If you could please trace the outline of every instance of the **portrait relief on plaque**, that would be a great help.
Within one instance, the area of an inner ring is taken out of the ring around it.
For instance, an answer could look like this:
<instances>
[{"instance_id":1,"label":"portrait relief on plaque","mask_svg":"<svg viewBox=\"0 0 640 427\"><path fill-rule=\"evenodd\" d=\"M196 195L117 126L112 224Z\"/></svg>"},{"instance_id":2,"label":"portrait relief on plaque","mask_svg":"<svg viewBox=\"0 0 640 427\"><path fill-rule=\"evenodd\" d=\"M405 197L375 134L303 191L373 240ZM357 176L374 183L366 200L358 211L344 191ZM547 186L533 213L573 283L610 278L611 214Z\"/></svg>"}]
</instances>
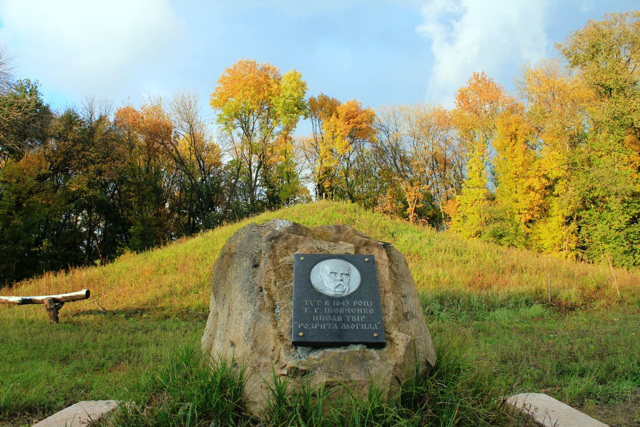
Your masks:
<instances>
[{"instance_id":1,"label":"portrait relief on plaque","mask_svg":"<svg viewBox=\"0 0 640 427\"><path fill-rule=\"evenodd\" d=\"M320 262L313 267L310 274L310 280L312 285L316 290L325 295L335 297L339 297L346 296L356 291L360 285L361 277L359 270L352 264L344 260L338 259L327 259Z\"/></svg>"}]
</instances>

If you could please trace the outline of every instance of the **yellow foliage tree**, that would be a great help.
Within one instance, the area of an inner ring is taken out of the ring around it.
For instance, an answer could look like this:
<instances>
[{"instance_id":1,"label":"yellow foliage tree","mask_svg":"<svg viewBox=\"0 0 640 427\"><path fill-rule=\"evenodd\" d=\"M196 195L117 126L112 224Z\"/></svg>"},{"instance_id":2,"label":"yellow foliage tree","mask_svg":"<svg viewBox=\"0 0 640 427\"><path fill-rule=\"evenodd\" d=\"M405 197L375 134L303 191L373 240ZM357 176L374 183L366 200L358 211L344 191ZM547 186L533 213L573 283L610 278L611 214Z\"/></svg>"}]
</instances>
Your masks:
<instances>
[{"instance_id":1,"label":"yellow foliage tree","mask_svg":"<svg viewBox=\"0 0 640 427\"><path fill-rule=\"evenodd\" d=\"M536 163L537 159L533 137L533 129L524 116L524 108L521 104L513 103L496 119L496 134L492 144L496 154L493 160L496 185L494 207L495 223L489 237L502 243L515 246L524 246L532 223L542 216L541 210L544 200L544 185L540 181L536 172Z\"/></svg>"},{"instance_id":2,"label":"yellow foliage tree","mask_svg":"<svg viewBox=\"0 0 640 427\"><path fill-rule=\"evenodd\" d=\"M341 104L339 100L320 93L320 96L310 98L308 102L309 108L309 116L312 127L312 136L302 139L302 147L304 156L309 170L311 170L311 179L314 185L316 198L321 199L327 197L336 185L337 167L337 158L333 155L330 142L325 136L324 128L324 124L335 114L337 107Z\"/></svg>"},{"instance_id":3,"label":"yellow foliage tree","mask_svg":"<svg viewBox=\"0 0 640 427\"><path fill-rule=\"evenodd\" d=\"M474 73L468 84L457 92L455 102L456 107L453 113L453 122L458 132L459 137L466 147L467 158L466 171L466 177L461 192L456 199L456 215L452 218L451 229L467 237L480 237L487 224L490 194L488 187L487 164L489 160L489 145L493 139L496 129L496 122L503 109L507 99L503 89L483 73Z\"/></svg>"},{"instance_id":4,"label":"yellow foliage tree","mask_svg":"<svg viewBox=\"0 0 640 427\"><path fill-rule=\"evenodd\" d=\"M281 75L279 69L270 64L243 59L226 69L218 80L217 85L210 97L210 104L218 113L218 121L229 139L230 145L230 152L233 158L236 172L236 182L243 181L248 189L248 197L250 209L257 210L256 203L263 191L271 208L279 205L280 188L276 186L279 180L274 174L278 174L274 159L278 150L289 150L290 134L295 128L300 117L306 114L307 106L304 98L308 87L297 71L293 70ZM284 144L277 145L276 142L281 134Z\"/></svg>"},{"instance_id":5,"label":"yellow foliage tree","mask_svg":"<svg viewBox=\"0 0 640 427\"><path fill-rule=\"evenodd\" d=\"M576 78L565 71L555 62L547 62L525 70L520 89L528 105L526 115L534 133L535 148L538 158L533 167L530 179L531 186L539 196L531 203L538 203L538 220L530 226L529 246L547 253L557 254L569 258L574 258L577 228L575 221L578 207L572 196L570 185L572 177L571 163L574 152L586 135L588 119L585 108L592 94Z\"/></svg>"},{"instance_id":6,"label":"yellow foliage tree","mask_svg":"<svg viewBox=\"0 0 640 427\"><path fill-rule=\"evenodd\" d=\"M363 108L361 103L355 100L351 100L337 106L333 115L322 123L326 142L321 148L320 157L328 167L333 166L339 181L336 191L351 201L356 201L356 194L359 185L363 184L363 171L362 167L367 144L374 138L375 134L374 124L375 114L371 108Z\"/></svg>"}]
</instances>

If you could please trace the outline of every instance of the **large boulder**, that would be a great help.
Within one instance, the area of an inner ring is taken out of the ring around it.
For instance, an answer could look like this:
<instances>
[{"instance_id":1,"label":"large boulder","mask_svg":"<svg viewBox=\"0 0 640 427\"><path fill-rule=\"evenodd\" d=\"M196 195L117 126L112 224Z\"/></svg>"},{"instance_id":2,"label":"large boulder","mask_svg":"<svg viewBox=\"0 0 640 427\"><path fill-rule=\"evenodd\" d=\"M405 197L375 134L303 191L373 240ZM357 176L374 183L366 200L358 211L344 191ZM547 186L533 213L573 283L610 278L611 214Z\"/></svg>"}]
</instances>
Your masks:
<instances>
[{"instance_id":1,"label":"large boulder","mask_svg":"<svg viewBox=\"0 0 640 427\"><path fill-rule=\"evenodd\" d=\"M260 417L269 396L269 387L273 382L273 375L289 377L290 384L294 384L303 378L309 381L312 387L346 384L360 396L365 397L371 382L375 381L388 398L396 391L401 382L413 375L418 364L427 371L435 364L436 358L430 335L426 325L413 279L404 256L390 244L371 239L350 227L341 225L324 226L312 229L286 220L276 219L262 225L250 224L238 231L225 244L213 269L210 312L202 341L203 350L214 357L234 358L237 362L246 364L251 374L246 382L245 395L249 411ZM317 348L293 346L291 338L292 326L292 303L294 254L320 254L324 253L374 255L381 299L381 307L387 343L383 348L369 348L363 345Z\"/></svg>"}]
</instances>

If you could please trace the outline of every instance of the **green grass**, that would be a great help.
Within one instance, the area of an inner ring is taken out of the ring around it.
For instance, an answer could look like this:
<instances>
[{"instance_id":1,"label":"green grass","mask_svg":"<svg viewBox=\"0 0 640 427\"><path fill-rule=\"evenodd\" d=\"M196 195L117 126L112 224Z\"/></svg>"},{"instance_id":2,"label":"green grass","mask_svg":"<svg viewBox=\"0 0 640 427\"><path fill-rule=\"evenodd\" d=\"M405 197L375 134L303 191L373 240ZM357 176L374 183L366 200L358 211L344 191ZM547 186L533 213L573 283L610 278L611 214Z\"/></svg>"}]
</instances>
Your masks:
<instances>
[{"instance_id":1,"label":"green grass","mask_svg":"<svg viewBox=\"0 0 640 427\"><path fill-rule=\"evenodd\" d=\"M45 275L0 292L4 295L42 295L91 289L91 299L67 304L60 312L61 324L50 326L43 306L0 306L0 424L9 420L36 420L77 401L91 399L129 399L144 379L155 376L180 347L197 341L204 329L210 296L209 274L224 242L237 230L251 221L262 223L279 216L310 227L338 223L350 225L373 238L393 243L406 257L420 293L423 310L440 352L453 351L453 358L464 355L475 363L463 364L466 376L489 376L506 392L545 392L569 403L580 405L613 405L638 401L640 393L640 272L632 270L615 269L621 295L619 299L609 266L583 264L464 239L369 212L353 204L322 202L268 213L142 254L126 254L110 265ZM360 409L346 405L352 423L360 423L377 416L395 418L404 411L373 400ZM295 404L305 413L313 414L315 406ZM307 403L318 400L308 394L327 391L307 391ZM455 414L456 403L443 405ZM463 396L461 406L471 398Z\"/></svg>"},{"instance_id":2,"label":"green grass","mask_svg":"<svg viewBox=\"0 0 640 427\"><path fill-rule=\"evenodd\" d=\"M619 308L612 311L593 310L567 314L556 313L554 309L536 305L526 309L499 309L490 313L481 313L474 319L461 320L443 316L442 312L433 314L430 329L433 335L459 335L464 341L464 345L475 353L475 358L486 362L495 375L507 379L515 392L540 392L549 394L567 403L580 406L588 402L603 404L637 399L640 391L640 340L638 334L640 330L640 319L637 312Z\"/></svg>"},{"instance_id":3,"label":"green grass","mask_svg":"<svg viewBox=\"0 0 640 427\"><path fill-rule=\"evenodd\" d=\"M220 425L241 425L246 423L249 418L245 413L242 398L245 370L241 368L234 368L234 362L221 360L205 360L197 344L189 343L178 348L160 372L142 379L133 389L127 405L123 405L114 420L117 425L136 426L189 426L210 425L214 421Z\"/></svg>"},{"instance_id":4,"label":"green grass","mask_svg":"<svg viewBox=\"0 0 640 427\"><path fill-rule=\"evenodd\" d=\"M163 364L174 347L199 338L204 327L204 318L198 321L174 319L145 319L108 314L96 319L89 319L79 315L58 325L50 325L46 320L18 319L3 319L0 337L0 421L12 415L27 413L37 417L54 411L81 400L121 399L127 389L133 386L141 375L153 371Z\"/></svg>"},{"instance_id":5,"label":"green grass","mask_svg":"<svg viewBox=\"0 0 640 427\"><path fill-rule=\"evenodd\" d=\"M179 349L158 374L144 380L113 420L117 426L205 426L214 425L333 426L337 425L361 426L486 425L518 425L524 421L503 405L503 390L499 381L487 375L485 370L477 369L476 362L449 343L442 343L438 348L438 362L429 376L421 375L421 368L416 366L415 375L403 385L397 395L389 401L383 400L381 390L373 383L365 400L354 397L346 386L314 389L307 383L298 388L292 387L286 379L275 376L263 420L247 415L241 393L243 381L248 372L240 367L235 369L233 361L208 361L202 358L196 344L188 345Z\"/></svg>"}]
</instances>

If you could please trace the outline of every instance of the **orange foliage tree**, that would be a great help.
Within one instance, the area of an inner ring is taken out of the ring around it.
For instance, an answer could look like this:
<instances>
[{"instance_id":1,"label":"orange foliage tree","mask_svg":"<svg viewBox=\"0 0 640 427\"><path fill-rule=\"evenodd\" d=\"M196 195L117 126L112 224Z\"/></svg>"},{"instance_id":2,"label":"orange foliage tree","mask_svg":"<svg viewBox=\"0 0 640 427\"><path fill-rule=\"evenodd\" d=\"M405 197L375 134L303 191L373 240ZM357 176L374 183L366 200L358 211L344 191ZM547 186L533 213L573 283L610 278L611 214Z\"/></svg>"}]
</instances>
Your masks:
<instances>
[{"instance_id":1,"label":"orange foliage tree","mask_svg":"<svg viewBox=\"0 0 640 427\"><path fill-rule=\"evenodd\" d=\"M122 212L126 212L127 218L130 224L130 237L132 249L144 250L170 239L172 234L170 213L167 208L174 181L172 174L166 172L167 157L164 148L172 138L173 128L169 116L163 109L161 100L157 99L142 106L139 110L129 105L116 110L114 124L124 133L124 175L117 197Z\"/></svg>"}]
</instances>

